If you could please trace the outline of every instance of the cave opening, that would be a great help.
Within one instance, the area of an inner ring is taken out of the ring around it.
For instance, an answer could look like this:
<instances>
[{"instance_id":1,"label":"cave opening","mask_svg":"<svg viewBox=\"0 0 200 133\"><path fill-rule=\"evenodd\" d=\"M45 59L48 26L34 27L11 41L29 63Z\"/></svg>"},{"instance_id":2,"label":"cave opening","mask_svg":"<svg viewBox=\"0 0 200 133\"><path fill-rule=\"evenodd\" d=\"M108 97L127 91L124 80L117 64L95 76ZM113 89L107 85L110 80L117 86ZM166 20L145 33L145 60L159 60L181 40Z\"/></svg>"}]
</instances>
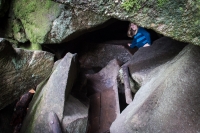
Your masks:
<instances>
[{"instance_id":1,"label":"cave opening","mask_svg":"<svg viewBox=\"0 0 200 133\"><path fill-rule=\"evenodd\" d=\"M82 55L83 53L91 51L103 43L111 43L115 45L124 45L132 54L137 50L129 48L128 48L127 44L128 42L130 43L132 42L132 38L128 37L127 34L128 27L130 22L129 21L125 21L114 19L110 19L109 22L105 22L105 25L103 24L94 28L91 29L93 30L85 30L85 33L69 41L57 44L46 44L42 45L42 49L45 51L48 51L54 53L56 57L55 56L55 60L62 59L67 52L74 53L78 53L78 55ZM150 29L146 29L150 34L152 42L152 43L156 40L162 36L163 35L161 35Z\"/></svg>"},{"instance_id":2,"label":"cave opening","mask_svg":"<svg viewBox=\"0 0 200 133\"><path fill-rule=\"evenodd\" d=\"M43 45L43 50L47 51L52 52L56 55L55 60L63 58L67 52L73 53L77 53L80 66L80 71L78 77L77 83L72 90L74 90L73 94L76 95L78 88L84 86L85 80L87 74L93 74L97 73L105 67L109 62L115 58L117 58L120 62L119 64L121 65L128 61L131 57L139 48L135 48L131 49L127 44L132 42L132 38L128 37L127 34L128 27L130 22L128 21L123 21L115 19L111 19L105 26L98 26L94 29L83 34L67 42L56 44ZM128 105L125 100L124 89L123 84L118 84L119 94L118 93L119 98L120 112L124 110ZM88 92L88 88L92 88L93 84L93 81L89 81L84 89L83 93L87 93L87 97L89 97L95 93L95 91L90 89ZM150 34L152 43L159 38L163 36L150 29L146 29ZM93 77L94 80L97 77Z\"/></svg>"}]
</instances>

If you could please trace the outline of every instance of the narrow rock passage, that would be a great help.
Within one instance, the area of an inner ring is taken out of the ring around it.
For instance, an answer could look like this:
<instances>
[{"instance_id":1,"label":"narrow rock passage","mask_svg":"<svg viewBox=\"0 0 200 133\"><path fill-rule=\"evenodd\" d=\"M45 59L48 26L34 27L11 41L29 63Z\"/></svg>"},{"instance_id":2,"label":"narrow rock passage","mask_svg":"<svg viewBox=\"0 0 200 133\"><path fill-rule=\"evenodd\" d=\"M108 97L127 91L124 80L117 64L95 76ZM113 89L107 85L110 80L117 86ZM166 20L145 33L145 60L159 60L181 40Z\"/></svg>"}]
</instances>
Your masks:
<instances>
[{"instance_id":1,"label":"narrow rock passage","mask_svg":"<svg viewBox=\"0 0 200 133\"><path fill-rule=\"evenodd\" d=\"M108 132L110 127L112 123L120 113L119 104L118 90L117 83L117 75L120 68L119 64L117 60L112 60L107 66L98 73L94 74L88 74L87 76L88 82L87 86L89 94L90 101L89 122L89 129L88 133L94 133L98 132L101 133Z\"/></svg>"},{"instance_id":2,"label":"narrow rock passage","mask_svg":"<svg viewBox=\"0 0 200 133\"><path fill-rule=\"evenodd\" d=\"M87 133L106 133L110 132L109 130L112 123L120 113L120 102L118 88L118 84L117 79L119 70L122 64L123 64L130 60L133 55L138 49L131 49L127 47L127 43L131 40L114 40L111 41L95 44L94 43L92 48L87 49L85 53L81 54L79 60L82 72L85 73L86 79L87 79L87 83L85 87L87 90L87 94L90 100L89 120L88 131ZM98 68L99 71L94 71Z\"/></svg>"}]
</instances>

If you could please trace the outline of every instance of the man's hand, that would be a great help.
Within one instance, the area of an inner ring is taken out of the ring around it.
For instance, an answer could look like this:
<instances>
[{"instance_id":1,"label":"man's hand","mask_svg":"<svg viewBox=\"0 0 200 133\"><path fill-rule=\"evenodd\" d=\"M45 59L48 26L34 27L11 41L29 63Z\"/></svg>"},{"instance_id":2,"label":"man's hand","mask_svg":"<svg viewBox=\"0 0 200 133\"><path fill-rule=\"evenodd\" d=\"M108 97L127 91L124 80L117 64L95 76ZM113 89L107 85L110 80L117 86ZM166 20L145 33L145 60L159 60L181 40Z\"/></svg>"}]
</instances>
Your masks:
<instances>
[{"instance_id":1,"label":"man's hand","mask_svg":"<svg viewBox=\"0 0 200 133\"><path fill-rule=\"evenodd\" d=\"M128 44L129 48L131 44L129 42Z\"/></svg>"},{"instance_id":2,"label":"man's hand","mask_svg":"<svg viewBox=\"0 0 200 133\"><path fill-rule=\"evenodd\" d=\"M150 46L147 42L143 47L147 47Z\"/></svg>"}]
</instances>

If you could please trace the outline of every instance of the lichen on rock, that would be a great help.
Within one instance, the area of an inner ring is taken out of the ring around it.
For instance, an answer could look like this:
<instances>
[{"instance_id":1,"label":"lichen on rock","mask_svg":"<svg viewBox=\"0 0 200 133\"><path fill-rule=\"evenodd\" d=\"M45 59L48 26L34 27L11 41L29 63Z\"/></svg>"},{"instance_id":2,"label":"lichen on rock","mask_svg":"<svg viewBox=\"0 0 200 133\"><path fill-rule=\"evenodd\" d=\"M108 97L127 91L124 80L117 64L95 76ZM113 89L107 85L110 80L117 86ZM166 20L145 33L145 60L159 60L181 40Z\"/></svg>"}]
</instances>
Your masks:
<instances>
[{"instance_id":1,"label":"lichen on rock","mask_svg":"<svg viewBox=\"0 0 200 133\"><path fill-rule=\"evenodd\" d=\"M91 11L86 9L83 10L75 7L70 7L70 5L67 9L65 8L64 7L58 18L53 21L53 24L51 30L48 35L47 43L61 43L59 42L70 40L75 37L86 32L90 29L105 22L110 19L110 17L102 16Z\"/></svg>"}]
</instances>

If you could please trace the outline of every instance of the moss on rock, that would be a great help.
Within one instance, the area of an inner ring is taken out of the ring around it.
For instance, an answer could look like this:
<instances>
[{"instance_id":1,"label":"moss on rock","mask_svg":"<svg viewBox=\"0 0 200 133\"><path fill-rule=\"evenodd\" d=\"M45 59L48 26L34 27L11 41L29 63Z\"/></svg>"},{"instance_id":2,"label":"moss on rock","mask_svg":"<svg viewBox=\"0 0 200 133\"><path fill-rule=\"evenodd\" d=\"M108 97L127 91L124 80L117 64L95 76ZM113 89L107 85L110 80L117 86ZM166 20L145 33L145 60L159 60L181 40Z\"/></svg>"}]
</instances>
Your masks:
<instances>
[{"instance_id":1,"label":"moss on rock","mask_svg":"<svg viewBox=\"0 0 200 133\"><path fill-rule=\"evenodd\" d=\"M15 13L16 18L20 20L21 21L25 31L27 37L34 46L32 46L28 49L37 48L42 48L39 45L45 42L47 33L50 31L53 20L57 18L60 13L61 9L59 8L59 4L54 2L50 0L14 0L13 5L14 15ZM14 32L20 28L14 27Z\"/></svg>"},{"instance_id":2,"label":"moss on rock","mask_svg":"<svg viewBox=\"0 0 200 133\"><path fill-rule=\"evenodd\" d=\"M21 22L20 21L16 19L16 20L13 21L13 25L12 29L13 33L15 39L19 42L26 43L24 42L28 41L26 37L26 35L23 27Z\"/></svg>"}]
</instances>

